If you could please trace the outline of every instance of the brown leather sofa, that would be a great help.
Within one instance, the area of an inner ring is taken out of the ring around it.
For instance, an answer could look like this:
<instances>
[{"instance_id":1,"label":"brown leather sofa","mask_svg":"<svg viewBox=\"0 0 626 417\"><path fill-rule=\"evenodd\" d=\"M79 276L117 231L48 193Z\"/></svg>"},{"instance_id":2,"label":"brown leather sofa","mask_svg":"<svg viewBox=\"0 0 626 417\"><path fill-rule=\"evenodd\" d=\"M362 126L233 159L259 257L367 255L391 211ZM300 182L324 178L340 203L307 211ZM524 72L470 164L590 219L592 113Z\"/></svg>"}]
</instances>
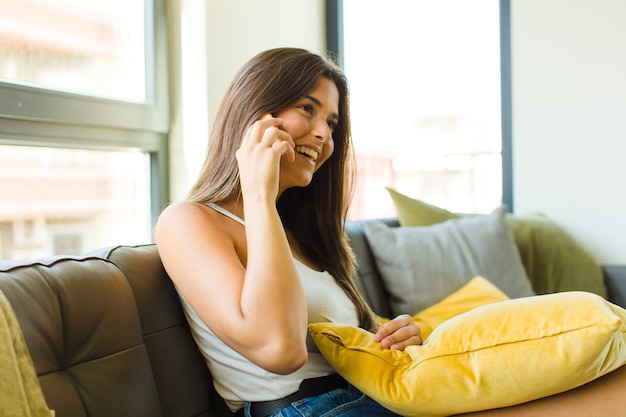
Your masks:
<instances>
[{"instance_id":1,"label":"brown leather sofa","mask_svg":"<svg viewBox=\"0 0 626 417\"><path fill-rule=\"evenodd\" d=\"M57 417L212 417L231 415L211 384L211 377L189 331L175 291L161 264L155 245L108 247L81 257L58 257L19 261L0 261L0 287L12 305L23 333L48 405L55 410ZM377 314L388 316L390 310L386 291L375 266L360 222L349 222L348 231L360 265L356 279L357 285ZM605 267L605 275L611 301L626 307L626 266Z\"/></svg>"}]
</instances>

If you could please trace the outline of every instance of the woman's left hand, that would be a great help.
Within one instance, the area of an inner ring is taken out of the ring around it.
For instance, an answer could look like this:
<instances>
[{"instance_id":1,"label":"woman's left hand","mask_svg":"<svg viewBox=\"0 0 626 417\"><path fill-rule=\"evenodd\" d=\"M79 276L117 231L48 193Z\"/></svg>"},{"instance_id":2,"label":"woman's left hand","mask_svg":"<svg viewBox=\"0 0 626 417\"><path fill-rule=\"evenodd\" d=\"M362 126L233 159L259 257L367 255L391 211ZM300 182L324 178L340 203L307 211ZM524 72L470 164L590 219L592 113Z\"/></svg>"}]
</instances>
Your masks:
<instances>
[{"instance_id":1,"label":"woman's left hand","mask_svg":"<svg viewBox=\"0 0 626 417\"><path fill-rule=\"evenodd\" d=\"M381 343L381 347L396 350L404 350L407 346L416 345L421 345L423 342L419 326L413 321L411 316L405 314L399 316L392 320L380 326L379 331L374 335L374 340Z\"/></svg>"}]
</instances>

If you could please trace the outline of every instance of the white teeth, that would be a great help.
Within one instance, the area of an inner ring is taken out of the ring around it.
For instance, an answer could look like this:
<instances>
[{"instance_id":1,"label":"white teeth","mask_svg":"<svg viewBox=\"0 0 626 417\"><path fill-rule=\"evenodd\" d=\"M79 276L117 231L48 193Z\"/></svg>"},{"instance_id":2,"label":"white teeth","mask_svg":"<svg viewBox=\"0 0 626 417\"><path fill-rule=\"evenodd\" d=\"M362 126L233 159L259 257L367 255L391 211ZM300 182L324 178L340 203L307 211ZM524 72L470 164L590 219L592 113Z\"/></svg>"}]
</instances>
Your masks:
<instances>
[{"instance_id":1,"label":"white teeth","mask_svg":"<svg viewBox=\"0 0 626 417\"><path fill-rule=\"evenodd\" d=\"M314 161L316 161L318 157L318 153L312 149L304 146L298 145L295 147L295 151L301 154L303 154L309 157Z\"/></svg>"}]
</instances>

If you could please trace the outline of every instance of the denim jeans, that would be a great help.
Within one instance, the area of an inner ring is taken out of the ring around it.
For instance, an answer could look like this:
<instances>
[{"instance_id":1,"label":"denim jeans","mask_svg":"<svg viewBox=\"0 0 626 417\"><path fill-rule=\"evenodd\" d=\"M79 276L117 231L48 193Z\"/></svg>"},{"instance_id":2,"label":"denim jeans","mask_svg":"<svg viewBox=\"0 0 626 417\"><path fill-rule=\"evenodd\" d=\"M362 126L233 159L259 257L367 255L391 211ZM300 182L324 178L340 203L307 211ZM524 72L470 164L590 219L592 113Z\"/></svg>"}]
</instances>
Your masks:
<instances>
[{"instance_id":1,"label":"denim jeans","mask_svg":"<svg viewBox=\"0 0 626 417\"><path fill-rule=\"evenodd\" d=\"M336 389L314 397L308 397L294 402L289 406L275 412L269 417L332 417L336 416L343 417L399 417L398 415L386 409L362 393L357 389L351 386L347 388ZM250 404L246 402L244 412L246 417L251 417L250 410Z\"/></svg>"}]
</instances>

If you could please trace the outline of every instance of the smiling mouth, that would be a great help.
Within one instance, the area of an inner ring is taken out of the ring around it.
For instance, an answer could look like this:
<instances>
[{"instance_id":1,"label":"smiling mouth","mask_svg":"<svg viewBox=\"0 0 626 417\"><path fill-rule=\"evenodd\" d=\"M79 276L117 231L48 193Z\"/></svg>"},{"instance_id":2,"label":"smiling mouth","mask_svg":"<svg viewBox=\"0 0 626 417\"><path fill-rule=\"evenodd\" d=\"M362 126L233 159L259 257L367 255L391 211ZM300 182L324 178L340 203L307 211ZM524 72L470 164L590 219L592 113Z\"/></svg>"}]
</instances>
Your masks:
<instances>
[{"instance_id":1,"label":"smiling mouth","mask_svg":"<svg viewBox=\"0 0 626 417\"><path fill-rule=\"evenodd\" d=\"M304 146L298 145L297 145L294 150L298 153L306 156L312 160L312 161L316 161L318 158L318 152L310 148Z\"/></svg>"}]
</instances>

